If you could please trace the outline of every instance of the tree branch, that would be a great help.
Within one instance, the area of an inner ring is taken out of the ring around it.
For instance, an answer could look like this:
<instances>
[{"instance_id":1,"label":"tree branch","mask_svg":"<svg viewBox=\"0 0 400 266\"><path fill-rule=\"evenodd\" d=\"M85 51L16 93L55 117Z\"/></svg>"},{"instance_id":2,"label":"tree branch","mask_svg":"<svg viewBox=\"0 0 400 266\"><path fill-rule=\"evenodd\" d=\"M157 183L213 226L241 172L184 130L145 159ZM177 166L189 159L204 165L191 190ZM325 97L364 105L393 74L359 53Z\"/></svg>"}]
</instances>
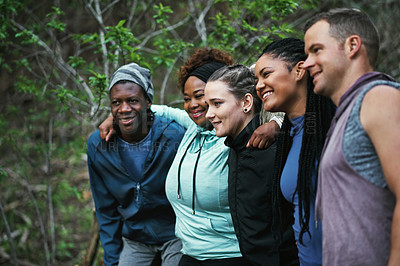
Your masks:
<instances>
[{"instance_id":1,"label":"tree branch","mask_svg":"<svg viewBox=\"0 0 400 266\"><path fill-rule=\"evenodd\" d=\"M161 88L160 95L160 104L164 104L165 93L167 82L173 69L175 64L177 61L179 57L178 55L174 60L174 61L168 69L166 75L164 77Z\"/></svg>"},{"instance_id":2,"label":"tree branch","mask_svg":"<svg viewBox=\"0 0 400 266\"><path fill-rule=\"evenodd\" d=\"M177 28L182 25L189 21L190 17L188 16L179 22L164 29L158 30L153 32L149 34L149 33L142 34L142 35L138 37L140 39L144 37L144 39L143 40L137 47L140 49L147 44L147 43L152 37L156 36L166 30L166 31L170 31ZM147 36L145 37L143 36Z\"/></svg>"},{"instance_id":3,"label":"tree branch","mask_svg":"<svg viewBox=\"0 0 400 266\"><path fill-rule=\"evenodd\" d=\"M205 24L205 20L204 20L206 15L212 6L213 6L214 0L209 0L206 6L200 14L199 14L197 19L194 18L195 22L195 26L199 36L204 44L207 44L207 29ZM189 0L189 5L190 13L194 16L197 10L194 3L193 4L193 0Z\"/></svg>"},{"instance_id":4,"label":"tree branch","mask_svg":"<svg viewBox=\"0 0 400 266\"><path fill-rule=\"evenodd\" d=\"M13 237L12 237L10 229L5 213L1 201L0 203L0 211L5 227L11 252L13 264L16 266L18 266L17 258L16 255L16 251L14 245Z\"/></svg>"},{"instance_id":5,"label":"tree branch","mask_svg":"<svg viewBox=\"0 0 400 266\"><path fill-rule=\"evenodd\" d=\"M37 202L36 198L33 193L31 189L31 187L26 177L22 175L20 175L16 173L10 169L4 169L10 176L16 178L14 179L20 180L23 185L27 189L29 197L30 197L35 209L35 210L38 220L40 232L42 236L43 240L43 244L45 252L46 265L51 265L50 258L49 248L47 242L47 238L45 229L43 221Z\"/></svg>"}]
</instances>

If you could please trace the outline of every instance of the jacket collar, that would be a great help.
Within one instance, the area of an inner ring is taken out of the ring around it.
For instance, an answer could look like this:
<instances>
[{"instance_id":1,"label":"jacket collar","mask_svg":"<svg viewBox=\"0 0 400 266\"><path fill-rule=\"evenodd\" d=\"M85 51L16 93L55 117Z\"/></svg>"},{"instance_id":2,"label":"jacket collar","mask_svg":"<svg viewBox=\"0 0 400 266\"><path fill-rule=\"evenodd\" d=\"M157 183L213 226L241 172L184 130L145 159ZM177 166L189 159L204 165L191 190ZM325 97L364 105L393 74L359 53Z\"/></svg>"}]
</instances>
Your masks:
<instances>
[{"instance_id":1,"label":"jacket collar","mask_svg":"<svg viewBox=\"0 0 400 266\"><path fill-rule=\"evenodd\" d=\"M255 130L256 129L260 126L260 121L259 114L258 114L253 117L253 118L244 129L240 132L238 136L234 140L232 137L228 136L225 141L225 145L233 149L238 150L245 149L248 141Z\"/></svg>"},{"instance_id":2,"label":"jacket collar","mask_svg":"<svg viewBox=\"0 0 400 266\"><path fill-rule=\"evenodd\" d=\"M152 143L156 142L161 136L165 133L165 130L171 122L171 121L166 119L162 117L155 116L153 124L149 133L150 135L151 133L151 139ZM118 151L118 136L114 135L107 144L107 145L110 151L111 150Z\"/></svg>"}]
</instances>

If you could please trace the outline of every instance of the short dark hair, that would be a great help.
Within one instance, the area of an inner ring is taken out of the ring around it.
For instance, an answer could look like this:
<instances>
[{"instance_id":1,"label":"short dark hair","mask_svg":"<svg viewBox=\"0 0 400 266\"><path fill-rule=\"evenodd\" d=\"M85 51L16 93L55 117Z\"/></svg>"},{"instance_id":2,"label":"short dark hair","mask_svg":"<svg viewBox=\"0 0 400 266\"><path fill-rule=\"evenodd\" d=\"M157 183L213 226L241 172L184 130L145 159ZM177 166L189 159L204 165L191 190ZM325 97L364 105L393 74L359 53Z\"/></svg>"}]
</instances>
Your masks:
<instances>
[{"instance_id":1,"label":"short dark hair","mask_svg":"<svg viewBox=\"0 0 400 266\"><path fill-rule=\"evenodd\" d=\"M369 17L364 13L359 10L350 8L338 8L317 14L307 21L304 27L304 33L312 26L319 21L324 20L329 23L330 27L329 34L339 42L343 44L348 37L352 35L359 35L366 48L369 61L371 66L375 66L378 57L380 44L379 35L375 26Z\"/></svg>"}]
</instances>

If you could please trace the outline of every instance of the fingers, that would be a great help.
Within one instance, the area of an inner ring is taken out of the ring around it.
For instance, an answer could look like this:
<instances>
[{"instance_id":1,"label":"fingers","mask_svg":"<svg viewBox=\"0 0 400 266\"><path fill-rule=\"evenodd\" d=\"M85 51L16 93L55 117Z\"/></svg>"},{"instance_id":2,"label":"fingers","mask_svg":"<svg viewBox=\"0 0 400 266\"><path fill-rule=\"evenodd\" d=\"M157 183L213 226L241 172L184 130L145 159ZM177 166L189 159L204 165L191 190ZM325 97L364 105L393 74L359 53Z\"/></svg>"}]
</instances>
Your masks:
<instances>
[{"instance_id":1,"label":"fingers","mask_svg":"<svg viewBox=\"0 0 400 266\"><path fill-rule=\"evenodd\" d=\"M258 146L258 141L256 145L255 142L257 138L254 134L253 134L249 140L246 146L246 148L254 148Z\"/></svg>"},{"instance_id":2,"label":"fingers","mask_svg":"<svg viewBox=\"0 0 400 266\"><path fill-rule=\"evenodd\" d=\"M106 135L105 140L108 142L115 133L116 133L114 129L110 129L112 130L109 130L108 134Z\"/></svg>"},{"instance_id":3,"label":"fingers","mask_svg":"<svg viewBox=\"0 0 400 266\"><path fill-rule=\"evenodd\" d=\"M257 136L252 135L252 136L248 142L246 146L246 148L252 148L259 149L263 149L264 145L264 140L261 138Z\"/></svg>"},{"instance_id":4,"label":"fingers","mask_svg":"<svg viewBox=\"0 0 400 266\"><path fill-rule=\"evenodd\" d=\"M109 132L106 128L99 127L99 131L101 139L106 139L107 135Z\"/></svg>"},{"instance_id":5,"label":"fingers","mask_svg":"<svg viewBox=\"0 0 400 266\"><path fill-rule=\"evenodd\" d=\"M113 133L113 118L111 115L99 125L99 130L101 139L105 139L107 141L110 139Z\"/></svg>"}]
</instances>

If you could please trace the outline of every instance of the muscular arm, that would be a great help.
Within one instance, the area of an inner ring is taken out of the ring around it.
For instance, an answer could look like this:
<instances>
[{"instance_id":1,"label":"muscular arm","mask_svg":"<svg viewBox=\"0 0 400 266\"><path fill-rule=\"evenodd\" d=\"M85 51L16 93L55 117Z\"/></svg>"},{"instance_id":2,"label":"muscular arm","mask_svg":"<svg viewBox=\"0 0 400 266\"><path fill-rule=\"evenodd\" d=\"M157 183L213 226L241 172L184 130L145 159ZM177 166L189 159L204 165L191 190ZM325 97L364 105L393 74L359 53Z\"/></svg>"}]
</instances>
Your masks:
<instances>
[{"instance_id":1,"label":"muscular arm","mask_svg":"<svg viewBox=\"0 0 400 266\"><path fill-rule=\"evenodd\" d=\"M391 238L391 251L388 265L400 265L400 162L400 91L388 86L377 86L367 93L363 101L360 113L360 119L363 126L371 140L376 150L380 160L386 180L390 189L397 199L393 216Z\"/></svg>"}]
</instances>

